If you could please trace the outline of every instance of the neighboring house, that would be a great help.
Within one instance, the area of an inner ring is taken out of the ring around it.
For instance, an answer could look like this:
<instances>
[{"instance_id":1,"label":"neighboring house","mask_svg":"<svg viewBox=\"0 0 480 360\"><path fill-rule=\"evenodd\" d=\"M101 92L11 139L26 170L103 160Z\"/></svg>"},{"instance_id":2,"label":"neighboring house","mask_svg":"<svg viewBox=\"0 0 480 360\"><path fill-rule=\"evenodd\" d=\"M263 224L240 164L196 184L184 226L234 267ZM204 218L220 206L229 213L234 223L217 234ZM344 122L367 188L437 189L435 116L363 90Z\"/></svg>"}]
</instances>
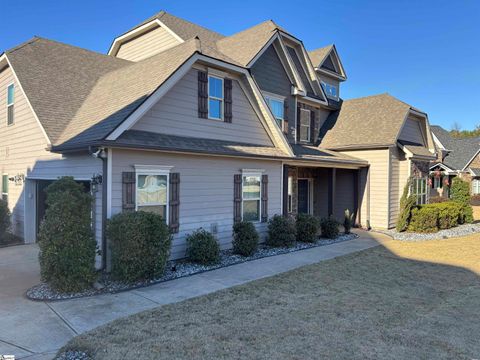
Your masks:
<instances>
[{"instance_id":1,"label":"neighboring house","mask_svg":"<svg viewBox=\"0 0 480 360\"><path fill-rule=\"evenodd\" d=\"M162 12L113 40L108 56L38 37L0 55L0 99L7 105L0 108L0 166L2 177L2 197L7 199L13 215L13 231L27 242L34 242L45 211L45 187L60 176L72 176L94 194L93 221L98 244L103 251L102 266L106 263L105 223L107 218L123 211L144 210L159 213L165 218L173 233L172 258L179 258L185 255L185 236L201 226L212 232L223 248L230 247L233 222L251 220L264 237L268 219L277 214L309 213L322 217L333 216L342 221L345 209L354 211L358 225L389 229L395 225L402 188L409 176L417 177L418 202L427 202L426 186L429 162L434 159L434 147L426 114L386 94L342 102L339 87L347 77L334 45L308 52L301 41L270 20L231 36L225 36Z\"/></svg>"},{"instance_id":2,"label":"neighboring house","mask_svg":"<svg viewBox=\"0 0 480 360\"><path fill-rule=\"evenodd\" d=\"M433 196L449 197L448 187L451 183L452 179L457 176L469 182L471 186L471 194L474 195L480 194L480 138L456 138L452 137L451 133L439 126L432 126L432 131L438 155L437 159L432 163L430 168L431 176L431 192Z\"/></svg>"}]
</instances>

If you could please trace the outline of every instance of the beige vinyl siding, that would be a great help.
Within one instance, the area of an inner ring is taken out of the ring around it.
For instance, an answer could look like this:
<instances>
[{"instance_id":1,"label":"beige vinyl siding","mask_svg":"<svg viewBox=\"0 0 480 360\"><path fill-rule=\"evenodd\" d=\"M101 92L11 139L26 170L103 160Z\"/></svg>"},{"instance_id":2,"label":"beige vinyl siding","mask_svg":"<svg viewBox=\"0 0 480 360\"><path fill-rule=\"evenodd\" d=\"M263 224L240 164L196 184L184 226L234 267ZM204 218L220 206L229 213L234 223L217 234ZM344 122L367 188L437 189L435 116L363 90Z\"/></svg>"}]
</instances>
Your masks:
<instances>
[{"instance_id":1,"label":"beige vinyl siding","mask_svg":"<svg viewBox=\"0 0 480 360\"><path fill-rule=\"evenodd\" d=\"M352 170L340 169L336 169L336 180L335 199L335 203L334 216L337 220L342 221L344 220L344 214L346 209L350 210L352 213L354 209L354 173Z\"/></svg>"},{"instance_id":2,"label":"beige vinyl siding","mask_svg":"<svg viewBox=\"0 0 480 360\"><path fill-rule=\"evenodd\" d=\"M372 228L385 229L389 227L389 193L390 189L389 184L389 172L390 152L388 148L383 149L367 150L343 151L342 153L368 161L370 165L369 173L370 179L370 223ZM367 180L364 173L362 180L362 186L363 192L361 195L363 199L361 205L361 212L362 224L366 224L368 203L368 190L367 186L363 186Z\"/></svg>"},{"instance_id":3,"label":"beige vinyl siding","mask_svg":"<svg viewBox=\"0 0 480 360\"><path fill-rule=\"evenodd\" d=\"M54 179L61 176L72 176L83 179L90 179L94 173L101 173L101 161L95 159L88 155L73 155L63 159L61 155L47 152L47 141L26 100L10 68L6 68L0 74L0 173L6 173L11 177L22 174L29 178L34 178ZM34 193L35 189L34 183L30 183L26 194L26 183L17 185L9 180L9 206L12 213L12 230L17 236L24 237L24 224L33 228L34 224L31 218L25 219L25 210L33 218L32 209L35 205ZM7 84L15 83L15 123L11 126L6 126L6 92ZM100 224L101 204L101 190L96 197L96 211L97 215L96 224ZM101 230L97 228L96 235L99 242L101 238ZM33 237L25 238L25 242L33 242Z\"/></svg>"},{"instance_id":4,"label":"beige vinyl siding","mask_svg":"<svg viewBox=\"0 0 480 360\"><path fill-rule=\"evenodd\" d=\"M390 152L390 182L391 186L390 191L390 202L389 225L390 228L395 227L398 219L400 206L400 200L409 176L409 172L410 160L406 159L405 155L401 149L397 148L392 148Z\"/></svg>"},{"instance_id":5,"label":"beige vinyl siding","mask_svg":"<svg viewBox=\"0 0 480 360\"><path fill-rule=\"evenodd\" d=\"M198 118L198 81L197 70L191 69L170 91L153 106L138 123L134 125L132 129L166 134L240 142L272 146L272 142L247 98L237 81L233 80L232 101L232 110L233 116L232 123L226 123L222 121L202 118Z\"/></svg>"},{"instance_id":6,"label":"beige vinyl siding","mask_svg":"<svg viewBox=\"0 0 480 360\"><path fill-rule=\"evenodd\" d=\"M116 57L132 61L138 61L152 56L179 44L181 42L170 33L162 27L158 27L149 31L122 44L117 53Z\"/></svg>"},{"instance_id":7,"label":"beige vinyl siding","mask_svg":"<svg viewBox=\"0 0 480 360\"><path fill-rule=\"evenodd\" d=\"M268 212L270 217L276 214L281 214L281 190L282 166L280 162L245 160L230 158L172 154L158 152L138 151L131 151L114 149L112 165L112 215L122 211L122 171L134 171L134 164L174 166L171 171L180 173L180 226L179 233L175 234L172 246L172 258L181 258L185 256L185 236L197 229L202 227L210 231L212 224L216 224L218 228L217 239L223 249L230 247L233 221L233 194L234 174L240 174L242 169L261 169L269 176L268 191ZM263 238L266 231L266 223L260 223L256 225Z\"/></svg>"},{"instance_id":8,"label":"beige vinyl siding","mask_svg":"<svg viewBox=\"0 0 480 360\"><path fill-rule=\"evenodd\" d=\"M419 120L408 118L406 121L404 126L400 134L399 139L423 145L426 145L424 133L422 129L422 125Z\"/></svg>"}]
</instances>

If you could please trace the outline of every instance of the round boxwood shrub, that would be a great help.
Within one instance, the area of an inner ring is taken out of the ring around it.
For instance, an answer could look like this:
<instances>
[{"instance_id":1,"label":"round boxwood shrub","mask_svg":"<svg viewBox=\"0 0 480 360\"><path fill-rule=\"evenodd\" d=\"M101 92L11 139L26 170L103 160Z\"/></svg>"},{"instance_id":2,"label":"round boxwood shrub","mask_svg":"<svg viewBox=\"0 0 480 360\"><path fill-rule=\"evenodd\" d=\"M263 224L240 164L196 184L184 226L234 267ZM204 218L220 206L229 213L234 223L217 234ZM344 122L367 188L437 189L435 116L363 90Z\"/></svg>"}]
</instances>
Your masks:
<instances>
[{"instance_id":1,"label":"round boxwood shrub","mask_svg":"<svg viewBox=\"0 0 480 360\"><path fill-rule=\"evenodd\" d=\"M277 247L290 247L294 245L296 241L296 231L295 220L291 217L284 217L279 215L275 215L268 221L268 235L266 240L266 244L270 246Z\"/></svg>"},{"instance_id":2,"label":"round boxwood shrub","mask_svg":"<svg viewBox=\"0 0 480 360\"><path fill-rule=\"evenodd\" d=\"M168 227L160 215L148 212L140 211L138 212L127 212L115 215L107 222L107 237L108 237L112 256L111 261L111 269L113 277L126 282L134 282L140 280L147 280L157 278L164 273L166 264L170 254L171 242L171 235Z\"/></svg>"},{"instance_id":3,"label":"round boxwood shrub","mask_svg":"<svg viewBox=\"0 0 480 360\"><path fill-rule=\"evenodd\" d=\"M439 210L438 225L439 229L447 229L458 226L462 219L462 208L461 204L451 201L449 202L437 203L429 205L435 207Z\"/></svg>"},{"instance_id":4,"label":"round boxwood shrub","mask_svg":"<svg viewBox=\"0 0 480 360\"><path fill-rule=\"evenodd\" d=\"M254 254L258 247L259 240L259 236L255 227L251 222L246 221L242 221L234 224L233 229L233 240L232 244L234 253L244 256L250 256Z\"/></svg>"},{"instance_id":5,"label":"round boxwood shrub","mask_svg":"<svg viewBox=\"0 0 480 360\"><path fill-rule=\"evenodd\" d=\"M8 206L7 202L1 199L0 200L0 242L6 235L6 234L10 227L10 217L11 215Z\"/></svg>"},{"instance_id":6,"label":"round boxwood shrub","mask_svg":"<svg viewBox=\"0 0 480 360\"><path fill-rule=\"evenodd\" d=\"M40 227L38 244L40 248L39 258L42 280L48 283L56 290L62 292L76 292L90 287L96 279L95 265L96 243L91 226L91 212L92 196L86 192L82 184L76 183L72 177L64 177L54 182L45 189L47 209L45 213L45 217Z\"/></svg>"},{"instance_id":7,"label":"round boxwood shrub","mask_svg":"<svg viewBox=\"0 0 480 360\"><path fill-rule=\"evenodd\" d=\"M463 215L461 221L467 223L472 223L474 219L473 218L473 210L470 204L470 187L469 183L457 177L455 177L452 182L452 184L450 192L452 200L462 205L462 213Z\"/></svg>"},{"instance_id":8,"label":"round boxwood shrub","mask_svg":"<svg viewBox=\"0 0 480 360\"><path fill-rule=\"evenodd\" d=\"M336 220L330 217L322 219L321 224L321 229L322 237L324 237L330 239L334 239L338 237L339 235L339 229L340 223Z\"/></svg>"},{"instance_id":9,"label":"round boxwood shrub","mask_svg":"<svg viewBox=\"0 0 480 360\"><path fill-rule=\"evenodd\" d=\"M307 242L312 243L316 242L319 229L319 221L315 216L307 214L298 214L296 221L296 240L300 242Z\"/></svg>"},{"instance_id":10,"label":"round boxwood shrub","mask_svg":"<svg viewBox=\"0 0 480 360\"><path fill-rule=\"evenodd\" d=\"M201 228L191 234L187 235L186 239L187 247L187 257L190 261L201 264L206 265L217 263L220 259L220 249L219 245L213 235L207 231Z\"/></svg>"}]
</instances>

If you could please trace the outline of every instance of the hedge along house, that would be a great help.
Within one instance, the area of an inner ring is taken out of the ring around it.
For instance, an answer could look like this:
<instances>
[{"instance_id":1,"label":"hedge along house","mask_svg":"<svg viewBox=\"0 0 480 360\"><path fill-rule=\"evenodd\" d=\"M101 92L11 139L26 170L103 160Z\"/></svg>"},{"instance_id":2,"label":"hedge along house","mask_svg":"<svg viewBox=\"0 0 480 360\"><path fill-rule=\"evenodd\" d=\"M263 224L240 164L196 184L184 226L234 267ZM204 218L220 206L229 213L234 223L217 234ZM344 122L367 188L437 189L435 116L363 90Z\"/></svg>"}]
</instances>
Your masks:
<instances>
[{"instance_id":1,"label":"hedge along house","mask_svg":"<svg viewBox=\"0 0 480 360\"><path fill-rule=\"evenodd\" d=\"M212 231L223 248L231 246L232 223L243 219L253 221L261 234L265 235L266 223L274 214L308 212L320 216L342 217L345 208L357 212L357 223L367 225L372 214L367 209L375 206L379 192L369 181L390 171L390 161L379 162L359 152L334 149L323 131L333 117L342 114L343 105L339 95L339 85L346 77L335 47L324 48L322 61L306 51L302 42L270 21L227 37L165 13L161 12L114 40L108 56L41 38L35 38L2 54L0 61L0 95L8 106L0 108L1 128L0 133L2 188L13 214L13 231L27 242L34 242L45 208L43 188L60 176L72 176L94 194L95 202L92 214L97 241L103 252L98 264L105 266L107 250L104 227L108 218L120 212L138 210L153 211L163 216L174 234L172 258L182 258L185 253L185 236L200 227ZM392 119L408 143L401 145L410 162L423 157L418 152L428 148L430 135L426 117L409 107L408 113L423 134L424 144L415 143L416 132L401 131L407 119L398 117ZM372 218L371 225L378 227L389 226L390 211L395 208L392 200L382 217ZM391 182L400 182L406 174L398 172L391 175ZM399 140L372 153L381 153L400 144ZM358 129L352 128L342 136L352 139Z\"/></svg>"},{"instance_id":2,"label":"hedge along house","mask_svg":"<svg viewBox=\"0 0 480 360\"><path fill-rule=\"evenodd\" d=\"M449 197L449 186L454 178L458 176L462 179L470 183L471 194L474 195L480 194L480 137L460 139L455 138L446 130L439 126L432 126L432 131L435 144L437 148L438 158L430 165L430 191L432 196L436 196Z\"/></svg>"}]
</instances>

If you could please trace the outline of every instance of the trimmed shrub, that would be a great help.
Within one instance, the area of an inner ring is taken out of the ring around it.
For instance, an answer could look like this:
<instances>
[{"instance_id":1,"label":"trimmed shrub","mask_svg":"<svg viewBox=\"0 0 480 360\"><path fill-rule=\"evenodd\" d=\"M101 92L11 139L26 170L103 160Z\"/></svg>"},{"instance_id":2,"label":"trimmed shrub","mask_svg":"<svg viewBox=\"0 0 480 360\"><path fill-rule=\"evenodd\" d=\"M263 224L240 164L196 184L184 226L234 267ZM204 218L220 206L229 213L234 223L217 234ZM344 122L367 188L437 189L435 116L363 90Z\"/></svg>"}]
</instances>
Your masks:
<instances>
[{"instance_id":1,"label":"trimmed shrub","mask_svg":"<svg viewBox=\"0 0 480 360\"><path fill-rule=\"evenodd\" d=\"M439 209L435 206L430 206L426 205L414 208L412 211L410 223L408 227L408 231L412 232L427 233L438 232L438 227Z\"/></svg>"},{"instance_id":2,"label":"trimmed shrub","mask_svg":"<svg viewBox=\"0 0 480 360\"><path fill-rule=\"evenodd\" d=\"M319 229L319 221L315 216L307 214L298 214L296 221L296 241L313 243L317 240L317 236Z\"/></svg>"},{"instance_id":3,"label":"trimmed shrub","mask_svg":"<svg viewBox=\"0 0 480 360\"><path fill-rule=\"evenodd\" d=\"M89 193L85 192L82 184L76 183L72 177L64 177L50 184L45 190L47 194L46 201L47 207L45 218L40 227L38 244L40 248L39 258L42 280L48 283L56 290L62 292L75 292L83 290L91 286L96 278L95 266L96 244L91 226L91 211L92 197Z\"/></svg>"},{"instance_id":4,"label":"trimmed shrub","mask_svg":"<svg viewBox=\"0 0 480 360\"><path fill-rule=\"evenodd\" d=\"M334 219L330 217L331 218L325 218L321 220L321 229L322 237L333 239L337 238L339 235L339 229L340 223Z\"/></svg>"},{"instance_id":5,"label":"trimmed shrub","mask_svg":"<svg viewBox=\"0 0 480 360\"><path fill-rule=\"evenodd\" d=\"M434 196L429 198L429 202L430 204L443 203L448 202L449 200L448 198L439 196Z\"/></svg>"},{"instance_id":6,"label":"trimmed shrub","mask_svg":"<svg viewBox=\"0 0 480 360\"><path fill-rule=\"evenodd\" d=\"M219 245L214 237L211 233L207 231L201 228L186 236L186 240L187 246L187 256L190 261L201 264L206 265L217 263L220 259L220 249Z\"/></svg>"},{"instance_id":7,"label":"trimmed shrub","mask_svg":"<svg viewBox=\"0 0 480 360\"><path fill-rule=\"evenodd\" d=\"M8 206L7 202L1 199L0 200L0 242L6 235L6 234L10 227L10 219L11 215Z\"/></svg>"},{"instance_id":8,"label":"trimmed shrub","mask_svg":"<svg viewBox=\"0 0 480 360\"><path fill-rule=\"evenodd\" d=\"M452 200L462 205L462 213L463 215L461 221L465 223L469 223L473 222L473 210L470 204L470 187L469 183L457 177L455 177L452 182L451 188L450 192Z\"/></svg>"},{"instance_id":9,"label":"trimmed shrub","mask_svg":"<svg viewBox=\"0 0 480 360\"><path fill-rule=\"evenodd\" d=\"M266 240L266 244L273 247L290 247L294 245L296 240L296 231L295 222L292 217L286 217L279 215L275 215L269 220L268 225L268 235Z\"/></svg>"},{"instance_id":10,"label":"trimmed shrub","mask_svg":"<svg viewBox=\"0 0 480 360\"><path fill-rule=\"evenodd\" d=\"M409 195L412 184L413 179L410 177L407 181L407 183L404 188L402 196L400 200L400 213L397 221L396 230L400 232L406 231L409 225L411 219L412 211L416 205L416 197L413 193Z\"/></svg>"},{"instance_id":11,"label":"trimmed shrub","mask_svg":"<svg viewBox=\"0 0 480 360\"><path fill-rule=\"evenodd\" d=\"M233 229L233 240L232 244L234 253L244 256L250 256L254 254L258 247L259 240L259 236L257 231L253 223L247 221L243 221L234 224Z\"/></svg>"},{"instance_id":12,"label":"trimmed shrub","mask_svg":"<svg viewBox=\"0 0 480 360\"><path fill-rule=\"evenodd\" d=\"M455 202L449 202L440 203L428 205L436 207L439 211L438 224L439 229L447 229L458 226L462 219L462 206Z\"/></svg>"},{"instance_id":13,"label":"trimmed shrub","mask_svg":"<svg viewBox=\"0 0 480 360\"><path fill-rule=\"evenodd\" d=\"M140 280L148 280L156 278L163 274L170 254L171 242L171 237L169 229L160 215L148 212L138 211L140 212L128 212L117 214L110 219L107 224L107 236L109 240L112 258L111 259L111 271L113 276L118 279L127 282L134 282Z\"/></svg>"},{"instance_id":14,"label":"trimmed shrub","mask_svg":"<svg viewBox=\"0 0 480 360\"><path fill-rule=\"evenodd\" d=\"M354 215L349 209L346 209L344 213L344 223L343 223L345 234L350 234L352 228L355 222Z\"/></svg>"}]
</instances>

